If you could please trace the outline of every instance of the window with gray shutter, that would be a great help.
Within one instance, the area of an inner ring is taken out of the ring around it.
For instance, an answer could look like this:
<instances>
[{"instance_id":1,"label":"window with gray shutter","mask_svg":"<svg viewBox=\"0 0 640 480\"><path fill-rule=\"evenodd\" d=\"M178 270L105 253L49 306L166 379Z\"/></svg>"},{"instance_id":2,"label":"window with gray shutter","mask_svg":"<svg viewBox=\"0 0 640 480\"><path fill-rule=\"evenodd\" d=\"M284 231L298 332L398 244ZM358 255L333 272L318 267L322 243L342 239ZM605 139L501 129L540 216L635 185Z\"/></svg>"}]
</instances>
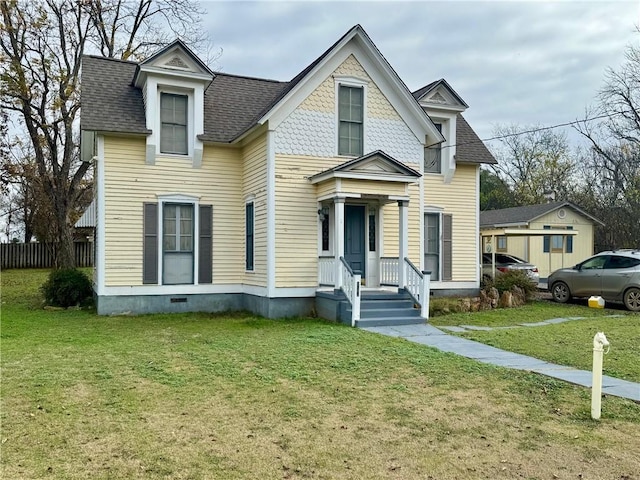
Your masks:
<instances>
[{"instance_id":1,"label":"window with gray shutter","mask_svg":"<svg viewBox=\"0 0 640 480\"><path fill-rule=\"evenodd\" d=\"M452 280L452 215L448 214L442 215L443 225L443 234L442 232L443 242L443 281Z\"/></svg>"},{"instance_id":2,"label":"window with gray shutter","mask_svg":"<svg viewBox=\"0 0 640 480\"><path fill-rule=\"evenodd\" d=\"M157 233L158 218L157 214L158 208L158 203L143 203L143 284L158 284L158 231Z\"/></svg>"}]
</instances>

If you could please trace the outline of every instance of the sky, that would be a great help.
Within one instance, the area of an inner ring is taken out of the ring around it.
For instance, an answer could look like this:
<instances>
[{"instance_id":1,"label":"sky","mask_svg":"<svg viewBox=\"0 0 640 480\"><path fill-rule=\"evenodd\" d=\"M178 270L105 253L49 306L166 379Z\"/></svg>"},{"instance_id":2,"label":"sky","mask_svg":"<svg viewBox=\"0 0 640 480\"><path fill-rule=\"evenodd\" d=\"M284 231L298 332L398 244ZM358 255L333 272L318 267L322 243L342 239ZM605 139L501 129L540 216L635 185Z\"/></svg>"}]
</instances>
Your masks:
<instances>
[{"instance_id":1,"label":"sky","mask_svg":"<svg viewBox=\"0 0 640 480\"><path fill-rule=\"evenodd\" d=\"M470 107L464 115L481 139L492 137L496 125L551 126L584 118L586 107L594 103L599 89L603 86L607 68L619 69L623 62L626 45L640 44L640 1L613 0L605 1L354 1L285 1L264 0L255 2L233 1L201 1L207 13L202 22L215 47L221 51L214 68L227 73L286 81L292 78L320 55L354 25L360 24L411 91L443 77ZM571 143L579 143L579 136L570 128L565 128Z\"/></svg>"}]
</instances>

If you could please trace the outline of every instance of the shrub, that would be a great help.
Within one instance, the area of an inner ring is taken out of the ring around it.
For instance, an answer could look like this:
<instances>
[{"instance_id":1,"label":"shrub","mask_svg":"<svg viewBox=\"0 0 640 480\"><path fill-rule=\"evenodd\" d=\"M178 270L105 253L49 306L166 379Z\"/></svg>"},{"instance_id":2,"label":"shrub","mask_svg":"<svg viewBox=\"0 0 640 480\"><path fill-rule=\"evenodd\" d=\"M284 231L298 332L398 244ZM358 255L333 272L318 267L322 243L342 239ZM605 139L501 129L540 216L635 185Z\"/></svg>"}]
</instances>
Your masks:
<instances>
[{"instance_id":1,"label":"shrub","mask_svg":"<svg viewBox=\"0 0 640 480\"><path fill-rule=\"evenodd\" d=\"M41 290L48 305L63 307L67 307L79 305L87 305L92 300L92 284L88 277L82 272L76 269L64 269L52 271L47 281L42 285Z\"/></svg>"},{"instance_id":2,"label":"shrub","mask_svg":"<svg viewBox=\"0 0 640 480\"><path fill-rule=\"evenodd\" d=\"M508 270L500 275L496 275L496 277L492 284L498 291L501 294L506 291L512 291L514 287L518 287L523 290L527 301L532 299L537 290L537 287L531 279L527 275L525 272L517 270Z\"/></svg>"}]
</instances>

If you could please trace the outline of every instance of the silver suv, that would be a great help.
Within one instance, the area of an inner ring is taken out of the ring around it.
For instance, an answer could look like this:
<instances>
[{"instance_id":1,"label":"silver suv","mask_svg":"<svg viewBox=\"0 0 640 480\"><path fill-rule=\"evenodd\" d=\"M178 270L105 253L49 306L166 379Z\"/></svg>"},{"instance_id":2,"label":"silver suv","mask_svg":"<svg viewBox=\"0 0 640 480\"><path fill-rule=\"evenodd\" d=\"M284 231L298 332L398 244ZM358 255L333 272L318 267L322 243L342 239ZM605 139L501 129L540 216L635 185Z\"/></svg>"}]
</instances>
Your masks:
<instances>
[{"instance_id":1,"label":"silver suv","mask_svg":"<svg viewBox=\"0 0 640 480\"><path fill-rule=\"evenodd\" d=\"M554 272L548 278L549 289L555 302L564 303L575 297L601 296L607 301L618 302L622 301L628 310L636 312L640 311L640 249L621 249L623 250L604 251L570 268L561 269Z\"/></svg>"}]
</instances>

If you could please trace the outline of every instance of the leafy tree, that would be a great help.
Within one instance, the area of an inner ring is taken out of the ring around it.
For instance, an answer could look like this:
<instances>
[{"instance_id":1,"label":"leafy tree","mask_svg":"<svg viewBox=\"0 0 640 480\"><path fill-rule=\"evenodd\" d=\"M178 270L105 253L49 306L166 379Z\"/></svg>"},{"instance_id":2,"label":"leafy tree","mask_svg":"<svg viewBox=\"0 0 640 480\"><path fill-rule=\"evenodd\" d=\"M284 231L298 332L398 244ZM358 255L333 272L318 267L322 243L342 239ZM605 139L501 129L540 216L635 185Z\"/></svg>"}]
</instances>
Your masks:
<instances>
[{"instance_id":1,"label":"leafy tree","mask_svg":"<svg viewBox=\"0 0 640 480\"><path fill-rule=\"evenodd\" d=\"M596 242L598 248L640 247L640 47L632 45L627 48L624 64L617 70L609 69L606 75L605 84L597 96L597 105L588 109L586 118L605 117L602 121L596 122L585 120L575 127L588 140L589 152L584 155L582 173L585 178L585 184L579 193L581 202L588 207L592 214L606 222L607 227L598 232Z\"/></svg>"},{"instance_id":2,"label":"leafy tree","mask_svg":"<svg viewBox=\"0 0 640 480\"><path fill-rule=\"evenodd\" d=\"M493 170L511 189L518 205L523 205L544 203L551 192L556 200L567 198L572 190L576 169L576 163L571 153L565 133L533 126L523 128L516 125L498 126L494 131L494 135L500 138L497 145L492 146L491 150L498 161L498 165L492 165Z\"/></svg>"},{"instance_id":3,"label":"leafy tree","mask_svg":"<svg viewBox=\"0 0 640 480\"><path fill-rule=\"evenodd\" d=\"M27 184L40 190L50 213L42 229L58 243L56 268L74 267L72 228L74 217L90 183L90 165L79 161L77 136L81 58L85 52L97 51L106 56L125 58L144 56L176 35L189 42L202 40L201 21L202 11L197 3L191 0L46 0L33 1L1 0L0 8L0 108L7 113L25 130L30 146L31 159L17 159L17 163L34 169L34 175L29 177L26 170L13 172Z\"/></svg>"},{"instance_id":4,"label":"leafy tree","mask_svg":"<svg viewBox=\"0 0 640 480\"><path fill-rule=\"evenodd\" d=\"M480 170L480 211L508 208L518 206L513 193L507 184L497 175L491 171L484 168Z\"/></svg>"}]
</instances>

